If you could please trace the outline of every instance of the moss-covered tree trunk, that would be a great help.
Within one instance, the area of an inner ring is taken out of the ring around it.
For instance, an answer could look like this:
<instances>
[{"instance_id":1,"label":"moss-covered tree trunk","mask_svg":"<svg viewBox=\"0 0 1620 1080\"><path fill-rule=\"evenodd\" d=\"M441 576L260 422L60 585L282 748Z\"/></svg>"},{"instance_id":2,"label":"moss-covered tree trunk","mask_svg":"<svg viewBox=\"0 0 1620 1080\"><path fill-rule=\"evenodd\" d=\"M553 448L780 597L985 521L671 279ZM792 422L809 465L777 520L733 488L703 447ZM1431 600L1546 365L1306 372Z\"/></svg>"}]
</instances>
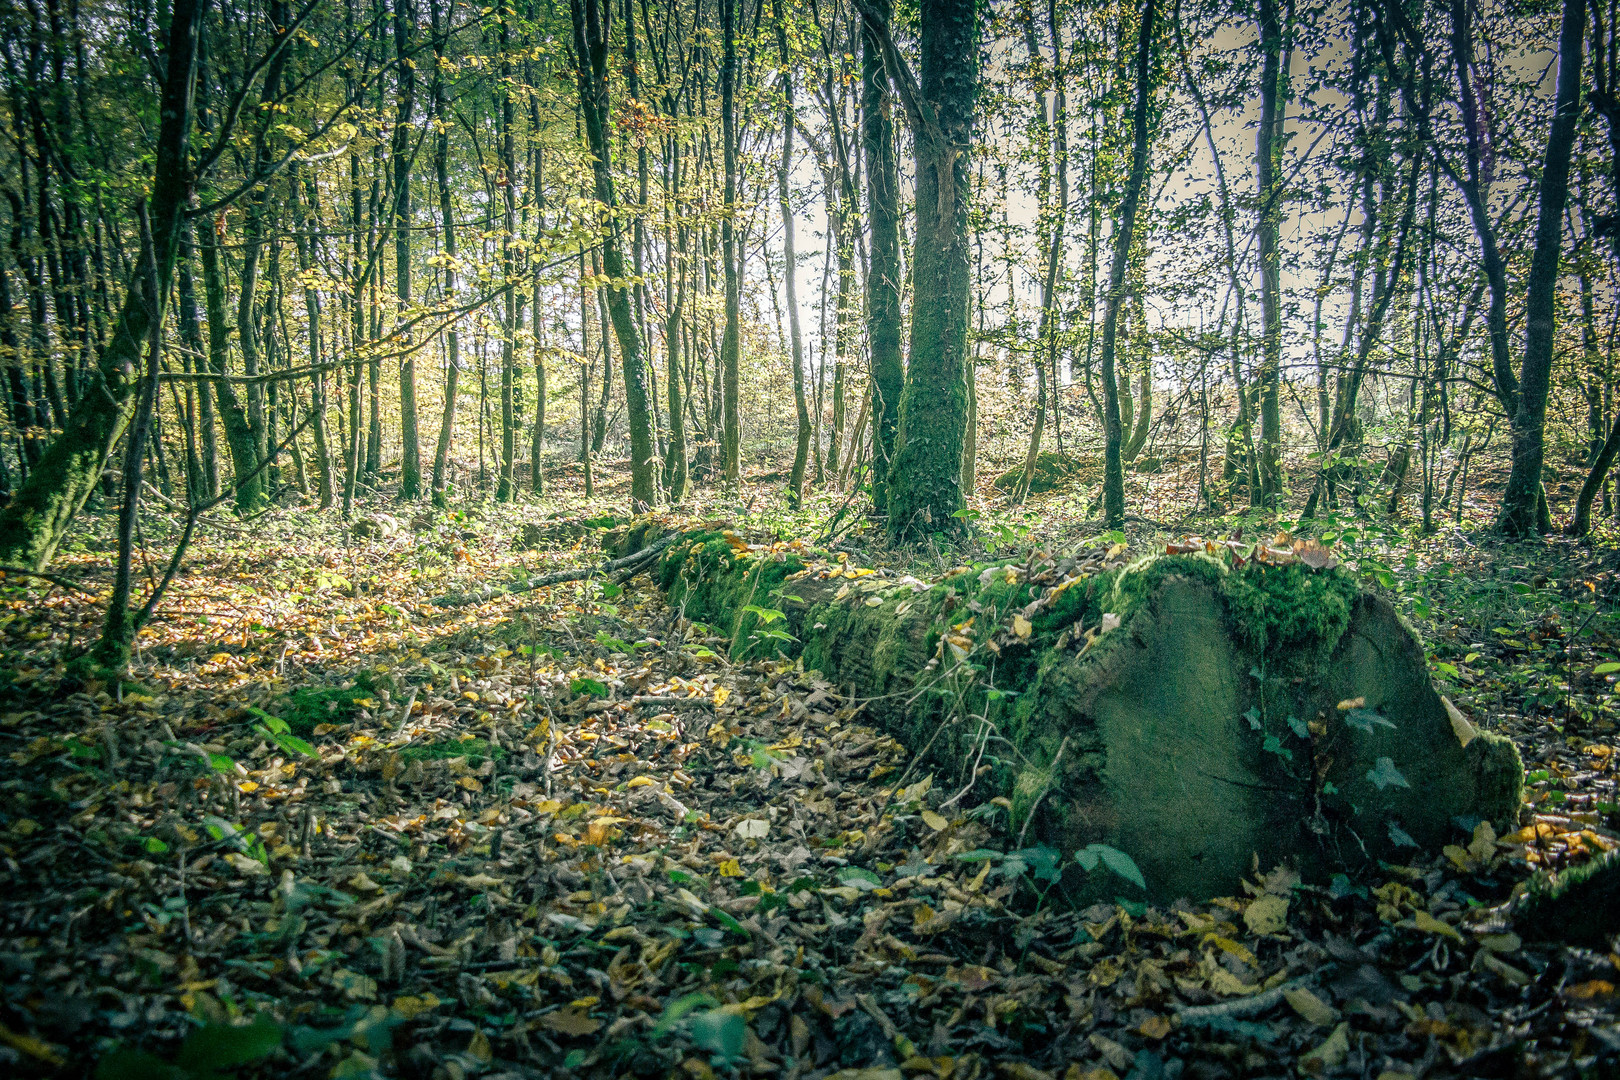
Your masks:
<instances>
[{"instance_id":1,"label":"moss-covered tree trunk","mask_svg":"<svg viewBox=\"0 0 1620 1080\"><path fill-rule=\"evenodd\" d=\"M916 159L914 256L910 362L906 370L887 492L888 532L897 540L962 530L956 514L964 505L962 462L969 403L967 382L970 260L968 245L969 154L978 89L978 18L973 0L926 0L921 6L921 85L914 84L888 39L883 43L885 59L901 91L914 137ZM864 12L868 26L887 39L887 20L875 10Z\"/></svg>"},{"instance_id":2,"label":"moss-covered tree trunk","mask_svg":"<svg viewBox=\"0 0 1620 1080\"><path fill-rule=\"evenodd\" d=\"M198 28L205 5L201 0L173 0L166 52L169 66L164 80L149 219L151 223L151 266L135 268L113 334L92 377L95 383L78 399L61 434L47 448L10 503L0 513L0 561L40 568L50 561L71 520L81 508L100 477L107 456L128 425L133 414L142 346L148 339L153 322L162 318L163 297L169 286L179 246L182 217L189 189L187 161Z\"/></svg>"},{"instance_id":3,"label":"moss-covered tree trunk","mask_svg":"<svg viewBox=\"0 0 1620 1080\"><path fill-rule=\"evenodd\" d=\"M1462 821L1487 818L1506 828L1517 813L1523 770L1511 742L1477 731L1432 688L1421 646L1389 604L1337 569L1316 570L1292 551L1266 549L1237 569L1228 568L1225 549L1149 557L1124 566L1101 557L1048 559L959 573L935 585L852 570L779 547L751 550L734 537L709 532L671 547L660 566L660 581L690 617L730 630L734 656L787 653L850 691L874 722L925 757L944 783L1010 799L1013 836L1025 829L1068 854L1100 842L1132 855L1155 897L1210 896L1233 892L1252 867L1291 863L1311 877L1400 857L1405 844L1439 847ZM1078 880L1078 895L1116 886ZM761 624L757 612L768 608L787 616Z\"/></svg>"}]
</instances>

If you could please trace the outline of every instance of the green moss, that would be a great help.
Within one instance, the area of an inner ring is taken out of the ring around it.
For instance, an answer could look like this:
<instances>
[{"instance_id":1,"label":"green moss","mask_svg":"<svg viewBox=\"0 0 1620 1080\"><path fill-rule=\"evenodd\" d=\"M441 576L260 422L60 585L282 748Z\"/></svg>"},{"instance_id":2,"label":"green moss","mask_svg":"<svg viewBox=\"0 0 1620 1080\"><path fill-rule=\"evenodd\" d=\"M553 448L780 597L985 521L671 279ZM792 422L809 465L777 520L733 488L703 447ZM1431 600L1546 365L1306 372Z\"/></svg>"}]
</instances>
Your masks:
<instances>
[{"instance_id":1,"label":"green moss","mask_svg":"<svg viewBox=\"0 0 1620 1080\"><path fill-rule=\"evenodd\" d=\"M359 708L357 701L371 698L378 690L373 673L363 670L356 677L352 685L344 687L303 687L282 698L275 710L275 714L286 721L293 734L308 736L319 723L347 723Z\"/></svg>"},{"instance_id":2,"label":"green moss","mask_svg":"<svg viewBox=\"0 0 1620 1080\"><path fill-rule=\"evenodd\" d=\"M1079 459L1052 451L1042 451L1038 455L1029 491L1038 494L1058 490L1073 482L1080 482L1094 478L1100 473L1097 462ZM994 489L1001 491L1012 491L1018 483L1024 470L1024 462L1020 461L1016 466L998 475L993 482Z\"/></svg>"},{"instance_id":3,"label":"green moss","mask_svg":"<svg viewBox=\"0 0 1620 1080\"><path fill-rule=\"evenodd\" d=\"M1515 911L1515 924L1525 937L1541 940L1558 940L1594 948L1606 948L1611 938L1620 928L1620 853L1610 852L1579 867L1560 873L1539 873L1532 878L1526 894Z\"/></svg>"},{"instance_id":4,"label":"green moss","mask_svg":"<svg viewBox=\"0 0 1620 1080\"><path fill-rule=\"evenodd\" d=\"M1138 559L1113 575L1110 583L1098 593L1102 600L1102 612L1117 614L1124 621L1151 595L1166 578L1185 577L1204 581L1218 588L1222 587L1229 572L1224 564L1206 553L1179 555L1159 554Z\"/></svg>"},{"instance_id":5,"label":"green moss","mask_svg":"<svg viewBox=\"0 0 1620 1080\"><path fill-rule=\"evenodd\" d=\"M410 745L400 751L400 758L405 761L443 760L465 757L470 767L476 768L491 758L498 761L508 755L503 747L493 747L484 739L467 739L439 741Z\"/></svg>"},{"instance_id":6,"label":"green moss","mask_svg":"<svg viewBox=\"0 0 1620 1080\"><path fill-rule=\"evenodd\" d=\"M1351 576L1339 570L1316 571L1300 562L1280 567L1250 566L1227 574L1224 590L1226 605L1234 623L1250 645L1269 660L1314 661L1330 653L1348 626L1353 605L1360 590Z\"/></svg>"}]
</instances>

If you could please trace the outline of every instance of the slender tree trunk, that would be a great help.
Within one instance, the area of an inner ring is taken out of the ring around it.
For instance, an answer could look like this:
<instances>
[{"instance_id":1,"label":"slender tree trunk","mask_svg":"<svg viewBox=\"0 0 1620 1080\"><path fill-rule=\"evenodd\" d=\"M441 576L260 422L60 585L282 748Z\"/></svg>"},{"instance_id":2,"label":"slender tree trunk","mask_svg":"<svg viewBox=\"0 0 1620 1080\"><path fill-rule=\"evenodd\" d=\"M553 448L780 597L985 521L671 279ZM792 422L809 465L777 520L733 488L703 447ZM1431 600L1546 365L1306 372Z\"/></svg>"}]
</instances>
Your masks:
<instances>
[{"instance_id":1,"label":"slender tree trunk","mask_svg":"<svg viewBox=\"0 0 1620 1080\"><path fill-rule=\"evenodd\" d=\"M516 489L514 476L517 422L515 413L514 392L517 374L515 350L519 322L518 307L520 294L517 289L517 225L516 208L517 170L515 132L516 110L512 89L513 73L511 61L510 23L515 13L509 9L500 16L501 81L503 88L499 109L500 153L504 179L502 187L503 225L502 243L503 305L502 363L500 392L501 458L495 500L503 502L515 499Z\"/></svg>"},{"instance_id":2,"label":"slender tree trunk","mask_svg":"<svg viewBox=\"0 0 1620 1080\"><path fill-rule=\"evenodd\" d=\"M1261 111L1256 145L1258 212L1256 239L1261 281L1262 335L1262 361L1259 376L1260 406L1259 489L1255 504L1274 507L1282 496L1280 383L1282 331L1279 239L1280 235L1282 184L1279 166L1284 143L1285 84L1284 53L1276 0L1259 0L1259 34L1263 58L1260 89Z\"/></svg>"},{"instance_id":3,"label":"slender tree trunk","mask_svg":"<svg viewBox=\"0 0 1620 1080\"><path fill-rule=\"evenodd\" d=\"M653 441L641 337L632 312L618 232L619 226L611 211L616 204L606 130L609 117L606 72L606 55L609 30L604 14L611 8L599 8L598 0L570 0L575 46L579 64L579 86L585 127L594 162L595 195L605 210L601 248L603 268L611 283L607 287L607 302L621 358L631 445L632 486L631 501L633 510L648 510L656 500L656 474L653 456Z\"/></svg>"},{"instance_id":4,"label":"slender tree trunk","mask_svg":"<svg viewBox=\"0 0 1620 1080\"><path fill-rule=\"evenodd\" d=\"M736 55L736 0L719 0L723 48L720 73L721 110L724 175L724 211L720 223L723 270L725 279L725 324L721 348L723 429L722 448L725 481L733 490L740 485L740 455L739 376L740 354L740 288L737 247L733 220L737 204L737 138L735 109Z\"/></svg>"},{"instance_id":5,"label":"slender tree trunk","mask_svg":"<svg viewBox=\"0 0 1620 1080\"><path fill-rule=\"evenodd\" d=\"M782 153L777 173L779 206L783 224L784 277L791 355L793 388L797 422L794 458L787 491L788 505L796 509L802 501L811 434L810 416L806 396L804 358L796 287L797 263L795 244L796 221L790 198L790 176L793 164L795 127L793 85L786 32L779 0L773 0L779 56L782 65L781 82L784 97Z\"/></svg>"},{"instance_id":6,"label":"slender tree trunk","mask_svg":"<svg viewBox=\"0 0 1620 1080\"><path fill-rule=\"evenodd\" d=\"M430 15L436 64L432 85L433 110L438 129L435 139L434 158L444 256L442 295L446 305L454 305L457 297L457 236L448 170L450 116L446 100L442 67L447 35L440 0L430 0ZM432 502L436 507L446 505L450 453L453 443L460 370L459 334L456 321L452 321L445 333L446 358L443 407L430 484Z\"/></svg>"},{"instance_id":7,"label":"slender tree trunk","mask_svg":"<svg viewBox=\"0 0 1620 1080\"><path fill-rule=\"evenodd\" d=\"M1579 113L1585 6L1582 0L1564 0L1555 101L1539 187L1539 214L1525 301L1526 343L1521 367L1519 407L1512 419L1512 467L1497 521L1498 529L1510 536L1528 536L1543 530L1541 473L1544 454L1545 415L1553 359L1555 302L1565 205L1568 195L1570 165Z\"/></svg>"},{"instance_id":8,"label":"slender tree trunk","mask_svg":"<svg viewBox=\"0 0 1620 1080\"><path fill-rule=\"evenodd\" d=\"M872 27L862 20L862 119L870 250L866 285L867 323L873 439L872 488L874 508L883 513L888 505L888 477L893 457L904 378L902 347L898 172L896 161L891 101L881 45ZM874 0L873 9L885 22L892 17L892 0Z\"/></svg>"},{"instance_id":9,"label":"slender tree trunk","mask_svg":"<svg viewBox=\"0 0 1620 1080\"><path fill-rule=\"evenodd\" d=\"M1131 162L1115 232L1108 293L1106 297L1101 352L1101 375L1104 391L1105 456L1104 497L1104 516L1110 527L1119 528L1124 519L1123 450L1119 387L1115 369L1116 339L1136 218L1149 163L1150 139L1150 116L1153 93L1152 57L1158 0L1146 0L1140 18L1135 69L1136 91L1132 122L1132 143Z\"/></svg>"},{"instance_id":10,"label":"slender tree trunk","mask_svg":"<svg viewBox=\"0 0 1620 1080\"><path fill-rule=\"evenodd\" d=\"M393 225L396 262L396 317L401 324L409 318L412 296L411 239L411 143L416 86L414 61L410 56L416 20L413 0L393 0L393 32L397 67L397 100L392 146L394 189ZM400 350L399 375L402 445L400 499L407 501L419 500L423 494L416 386L415 356L411 332L402 327L396 345Z\"/></svg>"}]
</instances>

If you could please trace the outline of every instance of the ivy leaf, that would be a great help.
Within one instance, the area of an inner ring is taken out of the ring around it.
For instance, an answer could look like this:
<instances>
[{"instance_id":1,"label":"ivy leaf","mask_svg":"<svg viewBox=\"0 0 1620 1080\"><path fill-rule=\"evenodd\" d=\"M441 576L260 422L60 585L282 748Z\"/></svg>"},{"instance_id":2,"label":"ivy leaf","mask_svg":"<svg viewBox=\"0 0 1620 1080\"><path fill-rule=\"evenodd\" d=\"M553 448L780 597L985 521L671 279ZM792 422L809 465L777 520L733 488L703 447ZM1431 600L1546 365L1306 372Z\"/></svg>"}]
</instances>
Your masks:
<instances>
[{"instance_id":1,"label":"ivy leaf","mask_svg":"<svg viewBox=\"0 0 1620 1080\"><path fill-rule=\"evenodd\" d=\"M1371 734L1377 727L1381 726L1393 730L1397 726L1375 710L1364 708L1354 708L1349 710L1344 714L1346 723L1366 734Z\"/></svg>"},{"instance_id":2,"label":"ivy leaf","mask_svg":"<svg viewBox=\"0 0 1620 1080\"><path fill-rule=\"evenodd\" d=\"M1392 786L1406 788L1411 786L1407 780L1394 764L1391 758L1385 756L1377 759L1375 767L1367 772L1366 776L1380 791Z\"/></svg>"}]
</instances>

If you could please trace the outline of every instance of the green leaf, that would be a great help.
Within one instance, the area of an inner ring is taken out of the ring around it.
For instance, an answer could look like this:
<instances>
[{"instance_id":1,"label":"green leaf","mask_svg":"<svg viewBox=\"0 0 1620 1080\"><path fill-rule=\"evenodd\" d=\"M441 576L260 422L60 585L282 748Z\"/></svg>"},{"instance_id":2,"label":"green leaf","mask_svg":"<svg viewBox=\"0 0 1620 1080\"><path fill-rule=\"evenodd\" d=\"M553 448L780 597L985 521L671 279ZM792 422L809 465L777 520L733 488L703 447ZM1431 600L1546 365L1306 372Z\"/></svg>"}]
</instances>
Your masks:
<instances>
[{"instance_id":1,"label":"green leaf","mask_svg":"<svg viewBox=\"0 0 1620 1080\"><path fill-rule=\"evenodd\" d=\"M215 771L222 773L230 773L235 771L236 764L233 759L223 754L209 753L208 757L209 763Z\"/></svg>"},{"instance_id":2,"label":"green leaf","mask_svg":"<svg viewBox=\"0 0 1620 1080\"><path fill-rule=\"evenodd\" d=\"M1093 842L1083 852L1092 853L1108 869L1117 875L1145 890L1145 880L1138 866L1128 854L1108 845Z\"/></svg>"},{"instance_id":3,"label":"green leaf","mask_svg":"<svg viewBox=\"0 0 1620 1080\"><path fill-rule=\"evenodd\" d=\"M979 862L999 860L1005 857L1002 852L981 848L959 853L955 857L958 861L967 862Z\"/></svg>"},{"instance_id":4,"label":"green leaf","mask_svg":"<svg viewBox=\"0 0 1620 1080\"><path fill-rule=\"evenodd\" d=\"M747 1037L747 1023L743 1016L734 1011L715 1009L694 1016L688 1023L688 1030L696 1046L728 1061L741 1056Z\"/></svg>"},{"instance_id":5,"label":"green leaf","mask_svg":"<svg viewBox=\"0 0 1620 1080\"><path fill-rule=\"evenodd\" d=\"M1385 756L1377 759L1375 767L1367 772L1366 777L1381 790L1393 786L1405 788L1410 788L1410 784L1394 764L1391 758Z\"/></svg>"},{"instance_id":6,"label":"green leaf","mask_svg":"<svg viewBox=\"0 0 1620 1080\"><path fill-rule=\"evenodd\" d=\"M210 1024L192 1033L183 1044L176 1059L176 1064L194 1074L235 1067L257 1061L269 1055L282 1044L282 1027L267 1014L260 1013L251 1024L238 1026Z\"/></svg>"},{"instance_id":7,"label":"green leaf","mask_svg":"<svg viewBox=\"0 0 1620 1080\"><path fill-rule=\"evenodd\" d=\"M695 992L678 998L667 1005L652 1033L655 1038L665 1034L684 1018L699 1008L717 1006L718 1002L709 994L702 992Z\"/></svg>"},{"instance_id":8,"label":"green leaf","mask_svg":"<svg viewBox=\"0 0 1620 1080\"><path fill-rule=\"evenodd\" d=\"M142 841L142 845L145 851L151 854L163 854L169 850L169 846L163 841L156 837L145 837Z\"/></svg>"},{"instance_id":9,"label":"green leaf","mask_svg":"<svg viewBox=\"0 0 1620 1080\"><path fill-rule=\"evenodd\" d=\"M285 751L307 757L313 758L318 756L314 747L308 742L300 737L289 734L279 734L272 736L275 743Z\"/></svg>"},{"instance_id":10,"label":"green leaf","mask_svg":"<svg viewBox=\"0 0 1620 1080\"><path fill-rule=\"evenodd\" d=\"M1593 674L1600 675L1605 675L1620 672L1620 663L1614 662L1608 662L1597 665L1593 669Z\"/></svg>"},{"instance_id":11,"label":"green leaf","mask_svg":"<svg viewBox=\"0 0 1620 1080\"><path fill-rule=\"evenodd\" d=\"M718 907L711 907L709 911L721 925L726 930L744 937L751 937L750 932L739 922L735 918Z\"/></svg>"},{"instance_id":12,"label":"green leaf","mask_svg":"<svg viewBox=\"0 0 1620 1080\"><path fill-rule=\"evenodd\" d=\"M285 734L291 730L287 722L259 708L252 706L248 706L246 711L264 721L263 726L272 734Z\"/></svg>"},{"instance_id":13,"label":"green leaf","mask_svg":"<svg viewBox=\"0 0 1620 1080\"><path fill-rule=\"evenodd\" d=\"M576 677L571 680L570 685L571 692L578 694L584 693L599 698L606 698L609 693L608 687L602 682L596 679L587 677Z\"/></svg>"},{"instance_id":14,"label":"green leaf","mask_svg":"<svg viewBox=\"0 0 1620 1080\"><path fill-rule=\"evenodd\" d=\"M779 619L785 619L785 614L779 610L753 605L745 605L742 611L755 615L759 620L767 625Z\"/></svg>"},{"instance_id":15,"label":"green leaf","mask_svg":"<svg viewBox=\"0 0 1620 1080\"><path fill-rule=\"evenodd\" d=\"M843 884L864 890L882 887L882 879L876 874L862 867L850 866L841 868L836 873L836 878Z\"/></svg>"}]
</instances>

